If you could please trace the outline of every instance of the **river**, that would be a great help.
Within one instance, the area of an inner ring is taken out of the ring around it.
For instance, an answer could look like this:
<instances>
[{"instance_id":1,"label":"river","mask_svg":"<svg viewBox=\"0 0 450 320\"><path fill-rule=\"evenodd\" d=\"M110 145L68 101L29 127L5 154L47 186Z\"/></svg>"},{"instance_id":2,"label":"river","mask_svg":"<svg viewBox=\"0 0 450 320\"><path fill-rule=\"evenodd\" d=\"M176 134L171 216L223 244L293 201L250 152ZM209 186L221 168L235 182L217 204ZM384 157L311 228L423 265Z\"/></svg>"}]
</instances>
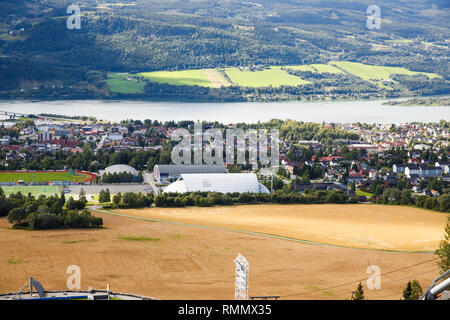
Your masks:
<instances>
[{"instance_id":1,"label":"river","mask_svg":"<svg viewBox=\"0 0 450 320\"><path fill-rule=\"evenodd\" d=\"M382 105L386 100L318 102L255 102L233 103L197 103L134 101L73 100L69 101L0 101L0 111L13 111L28 114L48 113L75 116L79 115L90 116L110 121L118 121L128 119L147 119L163 121L195 120L218 121L222 123L229 123L244 122L251 123L273 119L290 119L308 122L346 123L354 122L371 123L398 123L419 121L424 122L437 122L442 119L450 121L450 107L439 106L431 107L409 106L396 106Z\"/></svg>"}]
</instances>

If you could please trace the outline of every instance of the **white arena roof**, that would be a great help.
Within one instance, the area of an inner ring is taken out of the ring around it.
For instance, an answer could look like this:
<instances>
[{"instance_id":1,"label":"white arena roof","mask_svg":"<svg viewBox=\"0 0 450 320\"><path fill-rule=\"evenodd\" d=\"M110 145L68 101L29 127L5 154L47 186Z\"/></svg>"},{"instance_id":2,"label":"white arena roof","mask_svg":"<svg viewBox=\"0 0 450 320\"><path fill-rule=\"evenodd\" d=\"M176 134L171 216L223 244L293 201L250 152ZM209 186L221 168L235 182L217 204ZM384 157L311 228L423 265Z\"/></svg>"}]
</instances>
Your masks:
<instances>
[{"instance_id":1,"label":"white arena roof","mask_svg":"<svg viewBox=\"0 0 450 320\"><path fill-rule=\"evenodd\" d=\"M106 173L110 174L117 173L130 173L133 175L138 176L139 172L134 168L130 166L121 164L117 164L119 165L108 166L110 167L105 168L105 170L99 170L99 172L100 176L101 176Z\"/></svg>"},{"instance_id":2,"label":"white arena roof","mask_svg":"<svg viewBox=\"0 0 450 320\"><path fill-rule=\"evenodd\" d=\"M230 193L234 192L245 193L269 193L268 189L258 182L256 174L252 173L230 173L226 174L181 174L181 178L164 189L164 193L176 193L195 192L199 191L206 192L211 192Z\"/></svg>"}]
</instances>

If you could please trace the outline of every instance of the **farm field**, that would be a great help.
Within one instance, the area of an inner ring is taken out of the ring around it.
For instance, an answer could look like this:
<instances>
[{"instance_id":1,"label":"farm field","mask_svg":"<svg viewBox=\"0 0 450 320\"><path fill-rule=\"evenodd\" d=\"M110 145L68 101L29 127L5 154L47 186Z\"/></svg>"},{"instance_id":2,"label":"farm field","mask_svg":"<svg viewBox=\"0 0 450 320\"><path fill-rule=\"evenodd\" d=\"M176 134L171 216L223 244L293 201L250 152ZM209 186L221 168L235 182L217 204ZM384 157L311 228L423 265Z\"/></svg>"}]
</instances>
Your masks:
<instances>
[{"instance_id":1,"label":"farm field","mask_svg":"<svg viewBox=\"0 0 450 320\"><path fill-rule=\"evenodd\" d=\"M193 70L175 71L163 71L149 72L139 73L138 76L143 76L151 81L161 83L165 83L173 85L186 85L193 86L195 85L207 87L213 87L213 86L205 70L211 70L209 69L191 69Z\"/></svg>"},{"instance_id":2,"label":"farm field","mask_svg":"<svg viewBox=\"0 0 450 320\"><path fill-rule=\"evenodd\" d=\"M271 67L270 69L266 69L262 71L241 71L237 68L226 68L225 71L228 76L232 82L240 86L249 87L266 87L270 86L274 87L287 86L296 86L310 83L309 81L303 80L299 77L288 74L287 72L281 69L281 67Z\"/></svg>"},{"instance_id":3,"label":"farm field","mask_svg":"<svg viewBox=\"0 0 450 320\"><path fill-rule=\"evenodd\" d=\"M439 77L438 75L430 73L420 72L416 72L405 69L406 68L396 67L380 66L368 65L360 63L344 61L333 61L329 63L342 69L367 81L380 80L393 80L389 77L393 74L416 75L420 74L425 75L431 78Z\"/></svg>"},{"instance_id":4,"label":"farm field","mask_svg":"<svg viewBox=\"0 0 450 320\"><path fill-rule=\"evenodd\" d=\"M205 71L206 75L210 82L212 87L215 88L219 88L222 86L226 87L231 85L231 83L227 81L223 75L215 69L205 69Z\"/></svg>"},{"instance_id":5,"label":"farm field","mask_svg":"<svg viewBox=\"0 0 450 320\"><path fill-rule=\"evenodd\" d=\"M76 174L71 174L68 172L40 171L35 171L37 172L29 171L7 171L5 172L0 172L0 182L18 182L18 180L22 180L25 182L40 182L63 181L73 181L77 182L84 181L90 181L93 177L86 173L77 172Z\"/></svg>"},{"instance_id":6,"label":"farm field","mask_svg":"<svg viewBox=\"0 0 450 320\"><path fill-rule=\"evenodd\" d=\"M286 69L290 69L294 70L303 71L317 72L315 68L314 68L310 65L291 65L287 66L282 66Z\"/></svg>"},{"instance_id":7,"label":"farm field","mask_svg":"<svg viewBox=\"0 0 450 320\"><path fill-rule=\"evenodd\" d=\"M409 75L422 74L432 78L440 76L430 73L410 71L404 68L396 67L375 66L359 63L344 61L333 61L328 64L295 65L281 66L272 66L268 69L260 71L242 71L237 68L233 67L223 69L232 82L231 84L217 69L195 69L179 71L158 71L133 74L109 73L106 81L109 86L111 91L121 93L143 93L144 83L126 79L131 76L142 76L153 82L164 83L174 85L200 86L212 88L234 85L246 87L264 87L297 86L311 83L310 82L289 74L283 69L288 69L304 71L310 71L314 73L333 73L335 74L347 72L362 78L373 83L378 83L382 80L393 80L389 77L393 74L404 74ZM391 87L380 84L383 87L389 88Z\"/></svg>"},{"instance_id":8,"label":"farm field","mask_svg":"<svg viewBox=\"0 0 450 320\"><path fill-rule=\"evenodd\" d=\"M309 65L318 71L316 72L323 73L332 73L336 74L343 73L341 70L332 65L326 64L311 64L313 65Z\"/></svg>"},{"instance_id":9,"label":"farm field","mask_svg":"<svg viewBox=\"0 0 450 320\"><path fill-rule=\"evenodd\" d=\"M326 64L312 64L310 65L298 65L286 66L283 68L289 69L303 71L309 71L315 73L335 73L335 74L339 73L343 73L344 72L334 66Z\"/></svg>"},{"instance_id":10,"label":"farm field","mask_svg":"<svg viewBox=\"0 0 450 320\"><path fill-rule=\"evenodd\" d=\"M5 217L0 219L0 292L15 292L24 285L30 276L40 281L47 290L66 289L67 271L68 265L78 265L81 270L81 290L87 290L90 286L104 290L109 282L112 291L133 293L163 299L234 299L234 259L238 253L242 253L250 263L249 296L280 295L282 299L349 299L351 293L361 280L367 299L399 299L408 279L418 279L424 288L437 276L436 256L422 253L397 253L313 245L235 232L144 221L105 214L94 213L104 220L104 229L89 230L83 229L36 231L12 230ZM365 283L367 266L378 265L383 273L380 290L367 290Z\"/></svg>"},{"instance_id":11,"label":"farm field","mask_svg":"<svg viewBox=\"0 0 450 320\"><path fill-rule=\"evenodd\" d=\"M1 186L2 190L4 191L5 195L9 196L11 193L15 193L20 192L24 195L28 195L28 193L30 193L35 196L37 197L41 195L51 196L52 195L56 195L54 194L60 195L62 188L63 187L57 186Z\"/></svg>"},{"instance_id":12,"label":"farm field","mask_svg":"<svg viewBox=\"0 0 450 320\"><path fill-rule=\"evenodd\" d=\"M106 81L111 91L114 92L126 94L132 94L143 93L144 86L144 82L138 82L134 80L126 80L130 76L129 74L113 73L108 73L108 78Z\"/></svg>"},{"instance_id":13,"label":"farm field","mask_svg":"<svg viewBox=\"0 0 450 320\"><path fill-rule=\"evenodd\" d=\"M114 212L141 217L151 218L169 221L250 231L339 246L370 249L400 251L434 251L443 237L444 228L447 216L446 214L408 207L367 204L343 205L326 204L324 205L248 205L228 207L192 208L153 208L130 210L115 210Z\"/></svg>"}]
</instances>

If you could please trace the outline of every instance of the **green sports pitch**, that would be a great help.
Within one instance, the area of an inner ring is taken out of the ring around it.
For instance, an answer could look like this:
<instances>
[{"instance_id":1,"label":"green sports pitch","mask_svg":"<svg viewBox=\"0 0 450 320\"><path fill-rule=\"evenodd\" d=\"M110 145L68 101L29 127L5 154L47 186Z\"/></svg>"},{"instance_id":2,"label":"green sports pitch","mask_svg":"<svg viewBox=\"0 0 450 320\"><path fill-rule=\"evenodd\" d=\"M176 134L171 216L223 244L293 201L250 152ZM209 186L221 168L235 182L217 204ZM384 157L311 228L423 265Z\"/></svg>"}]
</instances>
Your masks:
<instances>
[{"instance_id":1,"label":"green sports pitch","mask_svg":"<svg viewBox=\"0 0 450 320\"><path fill-rule=\"evenodd\" d=\"M42 171L38 172L25 171L21 172L22 171L13 172L0 172L0 182L19 182L20 179L24 182L41 182L64 181L71 181L76 182L87 181L91 180L91 175L77 172L77 173L62 172L64 171L58 172L50 171L46 172Z\"/></svg>"},{"instance_id":2,"label":"green sports pitch","mask_svg":"<svg viewBox=\"0 0 450 320\"><path fill-rule=\"evenodd\" d=\"M62 186L1 186L0 188L1 188L6 196L9 196L10 194L20 192L24 195L28 195L28 193L30 193L35 196L43 195L50 196L56 194L60 194L62 190Z\"/></svg>"}]
</instances>

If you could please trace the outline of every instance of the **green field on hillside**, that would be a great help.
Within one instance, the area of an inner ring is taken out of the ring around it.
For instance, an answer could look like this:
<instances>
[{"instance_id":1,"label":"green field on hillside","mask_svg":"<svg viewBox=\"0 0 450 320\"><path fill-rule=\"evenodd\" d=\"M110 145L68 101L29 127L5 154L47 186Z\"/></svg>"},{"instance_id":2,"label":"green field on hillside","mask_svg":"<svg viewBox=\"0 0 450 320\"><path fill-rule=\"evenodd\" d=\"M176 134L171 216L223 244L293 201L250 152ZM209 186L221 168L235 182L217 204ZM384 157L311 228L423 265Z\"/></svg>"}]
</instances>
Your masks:
<instances>
[{"instance_id":1,"label":"green field on hillside","mask_svg":"<svg viewBox=\"0 0 450 320\"><path fill-rule=\"evenodd\" d=\"M86 174L70 174L67 172L0 172L0 182L18 182L18 180L22 180L25 182L40 182L63 181L82 181L90 179L90 176Z\"/></svg>"},{"instance_id":2,"label":"green field on hillside","mask_svg":"<svg viewBox=\"0 0 450 320\"><path fill-rule=\"evenodd\" d=\"M330 63L338 67L367 81L384 80L391 80L390 76L394 74L415 75L420 74L425 75L431 78L439 77L438 75L430 73L410 71L404 68L398 67L376 66L353 62L343 61L334 61Z\"/></svg>"},{"instance_id":3,"label":"green field on hillside","mask_svg":"<svg viewBox=\"0 0 450 320\"><path fill-rule=\"evenodd\" d=\"M395 39L393 40L385 40L385 42L390 43L392 43L407 44L412 42L412 40L408 39Z\"/></svg>"},{"instance_id":4,"label":"green field on hillside","mask_svg":"<svg viewBox=\"0 0 450 320\"><path fill-rule=\"evenodd\" d=\"M309 65L290 65L288 66L284 66L285 69L289 69L293 70L307 72L305 71L316 72L316 70L312 67Z\"/></svg>"},{"instance_id":5,"label":"green field on hillside","mask_svg":"<svg viewBox=\"0 0 450 320\"><path fill-rule=\"evenodd\" d=\"M195 85L207 87L212 87L212 85L206 74L205 69L191 69L193 70L175 71L167 71L147 72L137 74L143 76L151 81L161 83L165 83L173 85L186 85L193 86Z\"/></svg>"},{"instance_id":6,"label":"green field on hillside","mask_svg":"<svg viewBox=\"0 0 450 320\"><path fill-rule=\"evenodd\" d=\"M290 86L296 86L311 83L298 77L288 74L285 70L281 70L281 67L271 67L270 69L266 69L262 71L242 71L237 68L228 68L224 70L232 82L240 86L249 87L266 87L273 86L271 87Z\"/></svg>"},{"instance_id":7,"label":"green field on hillside","mask_svg":"<svg viewBox=\"0 0 450 320\"><path fill-rule=\"evenodd\" d=\"M339 73L343 73L343 72L334 66L325 64L312 64L310 65L298 65L286 66L283 68L289 69L303 71L310 71L316 73L316 72L323 73L335 73L335 74Z\"/></svg>"},{"instance_id":8,"label":"green field on hillside","mask_svg":"<svg viewBox=\"0 0 450 320\"><path fill-rule=\"evenodd\" d=\"M44 195L48 196L56 194L60 195L62 187L58 186L3 186L2 188L5 194L5 195L9 196L11 193L15 193L20 192L24 195L26 195L30 193L35 196Z\"/></svg>"},{"instance_id":9,"label":"green field on hillside","mask_svg":"<svg viewBox=\"0 0 450 320\"><path fill-rule=\"evenodd\" d=\"M106 81L109 87L110 91L118 93L129 94L135 94L144 92L144 82L135 80L137 79L132 78L129 80L126 79L131 75L122 73L108 73L108 77Z\"/></svg>"},{"instance_id":10,"label":"green field on hillside","mask_svg":"<svg viewBox=\"0 0 450 320\"><path fill-rule=\"evenodd\" d=\"M311 82L288 73L287 69L303 71L309 71L315 73L328 73L337 74L346 72L362 78L363 80L375 83L387 89L392 88L380 81L387 80L392 81L390 75L397 74L413 75L420 74L425 75L430 78L441 77L437 74L411 71L404 68L398 67L377 66L345 61L333 61L328 64L295 65L281 66L274 66L258 71L253 71L231 67L223 69L234 85L245 87L264 87L297 86L311 83ZM138 82L135 77L137 76L144 77L151 81L159 83L164 83L172 85L200 86L212 88L217 88L230 85L230 84L217 69L191 69L193 70L173 71L164 71L146 72L135 74L113 73L109 73L107 82L111 91L122 93L143 93L144 82Z\"/></svg>"},{"instance_id":11,"label":"green field on hillside","mask_svg":"<svg viewBox=\"0 0 450 320\"><path fill-rule=\"evenodd\" d=\"M335 74L342 73L344 72L332 65L326 64L311 64L310 66L314 68L320 73L333 73Z\"/></svg>"}]
</instances>

